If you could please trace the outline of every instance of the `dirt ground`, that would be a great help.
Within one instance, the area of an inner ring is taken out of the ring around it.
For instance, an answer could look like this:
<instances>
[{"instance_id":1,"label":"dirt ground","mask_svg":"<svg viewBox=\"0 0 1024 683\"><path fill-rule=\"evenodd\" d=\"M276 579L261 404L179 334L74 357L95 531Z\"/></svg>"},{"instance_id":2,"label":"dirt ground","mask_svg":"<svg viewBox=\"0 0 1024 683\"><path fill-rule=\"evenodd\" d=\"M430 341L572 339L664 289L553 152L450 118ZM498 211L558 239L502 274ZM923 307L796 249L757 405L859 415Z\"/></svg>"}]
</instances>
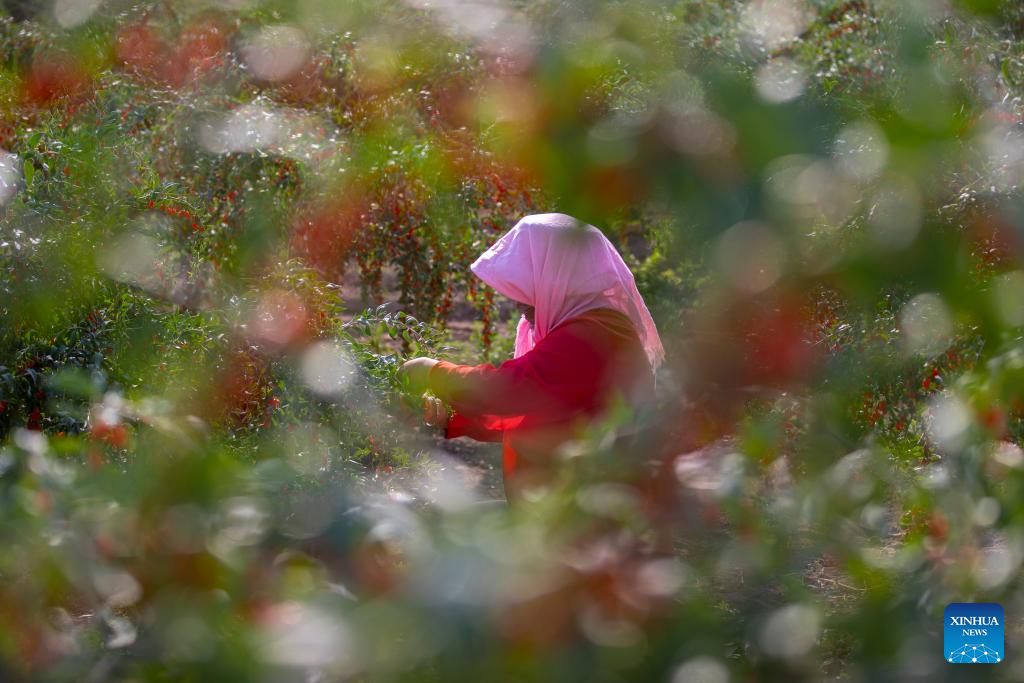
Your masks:
<instances>
[{"instance_id":1,"label":"dirt ground","mask_svg":"<svg viewBox=\"0 0 1024 683\"><path fill-rule=\"evenodd\" d=\"M476 491L481 498L489 500L498 499L505 500L502 479L502 446L498 443L483 443L474 441L466 437L450 440L438 439L438 449L446 456L450 456L451 462L447 465L454 469L462 479L467 487ZM444 456L438 460L445 467Z\"/></svg>"}]
</instances>

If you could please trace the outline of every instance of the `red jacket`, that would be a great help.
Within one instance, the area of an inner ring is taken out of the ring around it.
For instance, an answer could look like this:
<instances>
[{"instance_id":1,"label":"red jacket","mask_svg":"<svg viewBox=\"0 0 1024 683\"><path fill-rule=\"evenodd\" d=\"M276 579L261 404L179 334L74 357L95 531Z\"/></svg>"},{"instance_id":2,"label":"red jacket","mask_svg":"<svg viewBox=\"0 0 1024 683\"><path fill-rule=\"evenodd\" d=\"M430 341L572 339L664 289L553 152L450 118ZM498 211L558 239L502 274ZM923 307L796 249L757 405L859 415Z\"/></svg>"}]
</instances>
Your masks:
<instances>
[{"instance_id":1,"label":"red jacket","mask_svg":"<svg viewBox=\"0 0 1024 683\"><path fill-rule=\"evenodd\" d=\"M566 321L555 328L529 352L496 368L491 365L463 366L440 360L429 372L429 389L454 409L446 431L446 437L469 436L480 441L504 441L503 466L506 494L511 496L520 485L543 477L557 447L593 418L599 416L617 395L633 406L653 396L653 377L647 357L632 323L623 313L610 309L595 309Z\"/></svg>"}]
</instances>

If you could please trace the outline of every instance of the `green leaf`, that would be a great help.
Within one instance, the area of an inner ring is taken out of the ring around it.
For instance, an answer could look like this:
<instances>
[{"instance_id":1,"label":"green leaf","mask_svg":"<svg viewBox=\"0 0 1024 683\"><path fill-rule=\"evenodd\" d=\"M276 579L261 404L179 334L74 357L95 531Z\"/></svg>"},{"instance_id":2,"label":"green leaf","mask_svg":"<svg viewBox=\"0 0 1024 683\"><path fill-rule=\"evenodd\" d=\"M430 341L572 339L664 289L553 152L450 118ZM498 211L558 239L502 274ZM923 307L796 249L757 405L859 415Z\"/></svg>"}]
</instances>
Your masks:
<instances>
[{"instance_id":1,"label":"green leaf","mask_svg":"<svg viewBox=\"0 0 1024 683\"><path fill-rule=\"evenodd\" d=\"M998 15L1002 7L1002 0L959 0L960 5L969 11L979 15L993 17Z\"/></svg>"},{"instance_id":2,"label":"green leaf","mask_svg":"<svg viewBox=\"0 0 1024 683\"><path fill-rule=\"evenodd\" d=\"M46 384L47 388L72 396L87 398L93 393L93 384L88 373L79 369L66 369L54 375L49 376L46 380Z\"/></svg>"},{"instance_id":3,"label":"green leaf","mask_svg":"<svg viewBox=\"0 0 1024 683\"><path fill-rule=\"evenodd\" d=\"M23 166L23 170L25 181L26 187L31 186L36 172L35 167L30 160L25 160Z\"/></svg>"}]
</instances>

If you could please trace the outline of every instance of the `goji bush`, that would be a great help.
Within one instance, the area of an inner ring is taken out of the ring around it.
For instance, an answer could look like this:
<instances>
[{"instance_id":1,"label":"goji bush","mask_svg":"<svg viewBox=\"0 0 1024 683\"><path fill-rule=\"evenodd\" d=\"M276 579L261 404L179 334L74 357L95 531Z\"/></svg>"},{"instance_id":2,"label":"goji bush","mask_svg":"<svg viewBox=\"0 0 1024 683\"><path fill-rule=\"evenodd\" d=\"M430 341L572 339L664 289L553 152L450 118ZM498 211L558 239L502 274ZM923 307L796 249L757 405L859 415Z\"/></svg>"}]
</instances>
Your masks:
<instances>
[{"instance_id":1,"label":"goji bush","mask_svg":"<svg viewBox=\"0 0 1024 683\"><path fill-rule=\"evenodd\" d=\"M1024 286L1019 203L1024 174L1019 3L802 0L681 0L677 2L162 2L16 2L0 21L0 621L0 681L341 680L952 680L957 673L939 659L938 623L948 602L1000 602L1007 610L1006 660L990 669L997 680L1018 678L1021 541ZM524 214L562 210L602 229L619 248L655 318L668 351L651 411L617 407L551 456L557 473L518 506L490 505L501 450L448 441L423 423L423 395L412 395L397 369L415 355L496 362L511 354L514 307L472 276L469 264Z\"/></svg>"}]
</instances>

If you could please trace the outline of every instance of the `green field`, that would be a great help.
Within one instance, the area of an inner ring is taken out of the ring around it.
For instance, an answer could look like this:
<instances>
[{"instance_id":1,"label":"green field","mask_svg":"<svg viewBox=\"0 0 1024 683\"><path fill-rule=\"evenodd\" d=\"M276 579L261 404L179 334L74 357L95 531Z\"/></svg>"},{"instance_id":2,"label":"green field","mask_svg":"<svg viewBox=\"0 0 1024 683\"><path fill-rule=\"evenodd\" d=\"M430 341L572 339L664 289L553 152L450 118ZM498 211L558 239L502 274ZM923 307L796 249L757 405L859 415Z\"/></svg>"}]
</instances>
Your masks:
<instances>
[{"instance_id":1,"label":"green field","mask_svg":"<svg viewBox=\"0 0 1024 683\"><path fill-rule=\"evenodd\" d=\"M942 657L942 612L949 602L997 602L1006 610L1006 659L970 679L1019 680L1024 673L1024 229L1024 5L996 0L298 0L0 2L0 396L0 682L669 681L968 680ZM517 320L513 305L474 277L468 265L525 214L563 211L601 229L624 255L668 350L651 414L609 416L556 454L558 479L513 507L501 502L500 447L444 438L420 421L421 402L396 372L406 359L427 355L475 365L509 358ZM635 439L619 433L630 416L645 426Z\"/></svg>"}]
</instances>

